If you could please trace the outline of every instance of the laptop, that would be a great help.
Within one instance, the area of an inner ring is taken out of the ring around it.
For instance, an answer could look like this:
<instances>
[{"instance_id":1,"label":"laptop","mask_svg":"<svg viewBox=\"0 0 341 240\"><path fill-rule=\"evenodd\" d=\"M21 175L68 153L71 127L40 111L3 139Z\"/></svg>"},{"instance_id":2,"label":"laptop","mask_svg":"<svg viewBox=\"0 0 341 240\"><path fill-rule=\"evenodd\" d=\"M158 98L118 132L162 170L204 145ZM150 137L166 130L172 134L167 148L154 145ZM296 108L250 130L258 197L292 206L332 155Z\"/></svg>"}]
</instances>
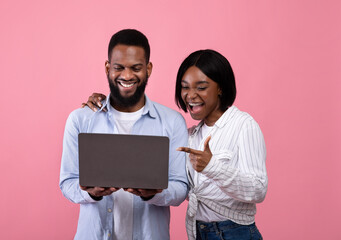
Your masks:
<instances>
[{"instance_id":1,"label":"laptop","mask_svg":"<svg viewBox=\"0 0 341 240\"><path fill-rule=\"evenodd\" d=\"M164 136L129 135L115 134L87 133L81 133L78 135L79 147L79 177L81 186L92 187L96 186L103 187L129 188L152 189L166 189L168 185L169 146L169 138Z\"/></svg>"}]
</instances>

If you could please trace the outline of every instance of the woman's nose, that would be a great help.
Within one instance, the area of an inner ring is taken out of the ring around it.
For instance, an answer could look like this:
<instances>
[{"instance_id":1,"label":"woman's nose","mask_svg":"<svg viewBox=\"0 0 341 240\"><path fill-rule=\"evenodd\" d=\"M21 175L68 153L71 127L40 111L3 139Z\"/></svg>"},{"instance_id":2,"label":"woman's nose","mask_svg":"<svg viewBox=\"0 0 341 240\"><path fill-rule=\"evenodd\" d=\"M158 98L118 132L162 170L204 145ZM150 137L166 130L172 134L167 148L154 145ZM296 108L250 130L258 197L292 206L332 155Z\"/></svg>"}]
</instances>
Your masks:
<instances>
[{"instance_id":1,"label":"woman's nose","mask_svg":"<svg viewBox=\"0 0 341 240\"><path fill-rule=\"evenodd\" d=\"M187 96L188 100L193 100L197 95L196 91L195 90L195 89L190 88L188 91Z\"/></svg>"}]
</instances>

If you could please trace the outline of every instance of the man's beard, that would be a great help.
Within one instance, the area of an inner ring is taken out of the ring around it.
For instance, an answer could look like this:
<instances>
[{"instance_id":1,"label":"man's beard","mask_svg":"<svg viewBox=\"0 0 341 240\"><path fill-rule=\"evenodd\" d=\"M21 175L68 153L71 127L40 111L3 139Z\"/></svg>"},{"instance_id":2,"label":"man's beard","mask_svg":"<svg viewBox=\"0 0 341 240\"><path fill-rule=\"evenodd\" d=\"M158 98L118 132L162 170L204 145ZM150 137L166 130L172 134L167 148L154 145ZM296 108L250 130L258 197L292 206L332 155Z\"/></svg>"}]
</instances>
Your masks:
<instances>
[{"instance_id":1,"label":"man's beard","mask_svg":"<svg viewBox=\"0 0 341 240\"><path fill-rule=\"evenodd\" d=\"M147 76L144 82L143 80L140 86L137 86L135 93L131 96L129 97L125 97L121 95L118 85L119 83L115 80L110 79L109 74L107 76L111 94L110 95L111 100L113 101L110 103L121 107L132 107L136 105L144 94L146 86L148 81L148 77ZM141 81L139 78L136 84L139 84ZM116 85L112 82L115 81Z\"/></svg>"}]
</instances>

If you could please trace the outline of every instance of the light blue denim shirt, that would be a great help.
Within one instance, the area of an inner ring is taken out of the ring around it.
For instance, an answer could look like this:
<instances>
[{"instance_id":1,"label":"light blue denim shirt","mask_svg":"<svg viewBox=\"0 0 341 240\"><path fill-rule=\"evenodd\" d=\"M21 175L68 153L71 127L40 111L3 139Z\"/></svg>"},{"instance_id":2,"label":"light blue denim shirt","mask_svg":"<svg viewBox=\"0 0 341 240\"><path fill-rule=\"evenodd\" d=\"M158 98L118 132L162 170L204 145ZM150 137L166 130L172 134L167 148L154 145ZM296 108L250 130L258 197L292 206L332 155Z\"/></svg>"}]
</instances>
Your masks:
<instances>
[{"instance_id":1,"label":"light blue denim shirt","mask_svg":"<svg viewBox=\"0 0 341 240\"><path fill-rule=\"evenodd\" d=\"M151 199L147 201L143 201L140 197L134 195L133 204L133 240L143 240L147 239L154 240L169 239L170 206L177 206L184 201L188 193L188 183L185 168L185 153L176 151L176 148L187 145L188 134L185 122L182 116L177 112L160 104L153 102L146 97L146 103L141 117L134 125L132 129L132 134L147 135L168 136L170 140L169 159L169 183L168 188L157 194ZM87 107L75 110L69 116L66 123L63 144L63 149L59 185L64 196L71 201L80 205L80 210L77 231L74 239L88 239L95 240L112 239L113 224L114 222L112 210L115 203L112 196L105 196L102 200L98 201L93 200L86 191L81 190L79 186L78 141L78 133L114 133L114 122L112 112L110 106L109 95L99 111L94 112ZM101 111L108 105L108 112Z\"/></svg>"}]
</instances>

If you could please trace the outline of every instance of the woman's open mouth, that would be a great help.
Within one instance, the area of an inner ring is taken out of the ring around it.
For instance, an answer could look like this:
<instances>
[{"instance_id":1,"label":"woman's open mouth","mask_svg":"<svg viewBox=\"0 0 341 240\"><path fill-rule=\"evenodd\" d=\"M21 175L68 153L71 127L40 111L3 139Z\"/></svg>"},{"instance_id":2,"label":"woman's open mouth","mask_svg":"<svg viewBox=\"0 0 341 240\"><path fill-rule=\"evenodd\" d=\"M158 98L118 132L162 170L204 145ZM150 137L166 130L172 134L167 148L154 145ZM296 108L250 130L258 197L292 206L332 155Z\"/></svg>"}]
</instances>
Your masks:
<instances>
[{"instance_id":1,"label":"woman's open mouth","mask_svg":"<svg viewBox=\"0 0 341 240\"><path fill-rule=\"evenodd\" d=\"M204 103L200 102L195 102L197 103L188 103L188 109L189 109L191 113L195 114L199 112L200 112L203 107Z\"/></svg>"}]
</instances>

